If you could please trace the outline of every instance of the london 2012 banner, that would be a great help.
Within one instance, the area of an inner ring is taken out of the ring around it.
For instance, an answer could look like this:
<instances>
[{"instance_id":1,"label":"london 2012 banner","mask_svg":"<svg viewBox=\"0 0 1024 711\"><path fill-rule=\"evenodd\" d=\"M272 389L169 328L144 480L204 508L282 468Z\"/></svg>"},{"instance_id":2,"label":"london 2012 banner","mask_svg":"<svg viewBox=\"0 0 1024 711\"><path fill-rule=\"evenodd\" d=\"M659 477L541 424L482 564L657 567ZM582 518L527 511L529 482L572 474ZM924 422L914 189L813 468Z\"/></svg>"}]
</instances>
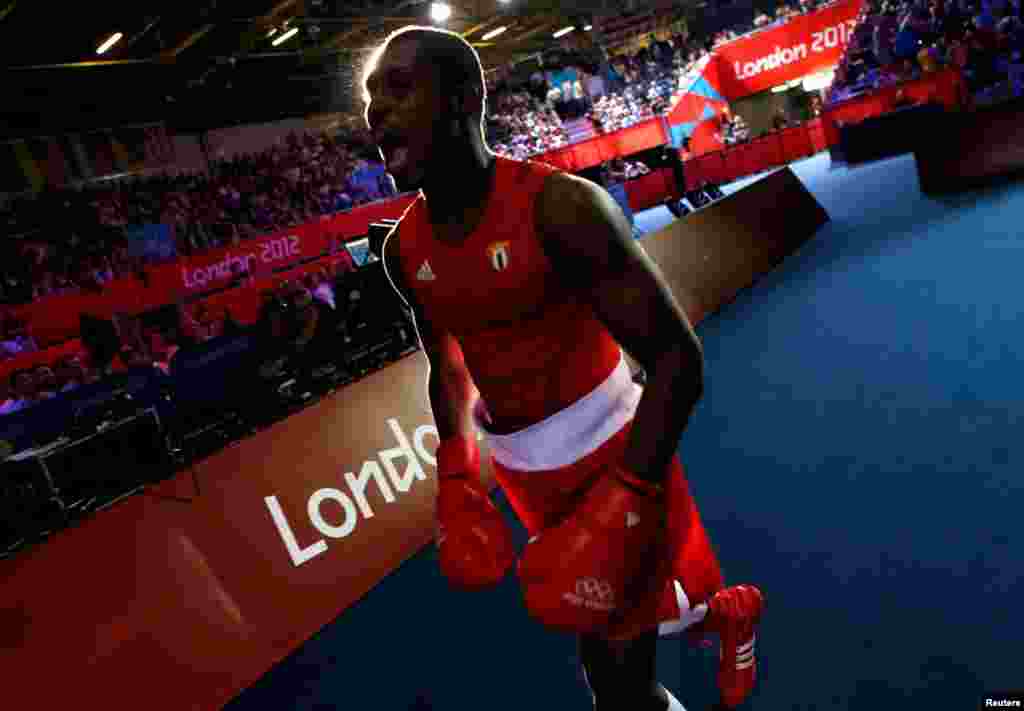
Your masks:
<instances>
[{"instance_id":1,"label":"london 2012 banner","mask_svg":"<svg viewBox=\"0 0 1024 711\"><path fill-rule=\"evenodd\" d=\"M782 25L745 37L724 45L715 50L714 72L717 88L729 101L741 98L808 75L831 69L839 62L856 26L863 0L844 0L829 7L797 17Z\"/></svg>"}]
</instances>

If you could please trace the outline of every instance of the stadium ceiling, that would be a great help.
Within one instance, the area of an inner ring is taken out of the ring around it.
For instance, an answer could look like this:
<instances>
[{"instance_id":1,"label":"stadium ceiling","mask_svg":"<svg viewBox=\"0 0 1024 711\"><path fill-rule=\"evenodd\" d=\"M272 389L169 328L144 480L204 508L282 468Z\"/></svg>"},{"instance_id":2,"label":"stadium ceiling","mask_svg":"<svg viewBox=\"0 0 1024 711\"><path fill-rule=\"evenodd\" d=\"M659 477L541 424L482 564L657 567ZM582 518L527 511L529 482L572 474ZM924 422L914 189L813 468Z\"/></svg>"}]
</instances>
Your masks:
<instances>
[{"instance_id":1,"label":"stadium ceiling","mask_svg":"<svg viewBox=\"0 0 1024 711\"><path fill-rule=\"evenodd\" d=\"M102 127L132 122L166 120L179 130L200 130L231 124L324 113L350 113L359 108L358 82L362 63L376 44L392 30L410 24L430 24L431 3L424 0L215 0L181 3L140 0L134 3L69 3L40 0L0 0L0 64L3 68L4 99L0 111L0 138ZM452 14L442 26L462 34L477 47L486 66L497 66L546 49L556 42L551 35L559 28L647 11L654 6L679 9L680 3L669 0L576 0L568 3L549 0L450 0ZM121 33L121 39L101 55L96 51L113 33ZM482 37L502 25L509 29L489 42ZM274 41L293 30L288 39L275 46Z\"/></svg>"}]
</instances>

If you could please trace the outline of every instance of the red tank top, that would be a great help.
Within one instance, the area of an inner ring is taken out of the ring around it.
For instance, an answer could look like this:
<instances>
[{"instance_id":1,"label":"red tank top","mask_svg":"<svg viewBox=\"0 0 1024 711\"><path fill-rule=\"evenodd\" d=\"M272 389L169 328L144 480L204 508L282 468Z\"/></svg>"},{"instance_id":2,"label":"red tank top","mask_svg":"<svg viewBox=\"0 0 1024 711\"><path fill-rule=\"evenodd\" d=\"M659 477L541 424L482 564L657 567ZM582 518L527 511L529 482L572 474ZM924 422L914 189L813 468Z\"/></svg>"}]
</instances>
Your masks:
<instances>
[{"instance_id":1,"label":"red tank top","mask_svg":"<svg viewBox=\"0 0 1024 711\"><path fill-rule=\"evenodd\" d=\"M457 247L436 241L423 195L411 205L401 221L399 245L403 277L435 329L451 333L460 344L468 369L494 421L495 430L509 431L535 424L569 406L604 382L620 362L621 350L587 302L569 291L557 276L534 229L534 205L547 177L556 169L541 164L496 157L495 184L479 226Z\"/></svg>"}]
</instances>

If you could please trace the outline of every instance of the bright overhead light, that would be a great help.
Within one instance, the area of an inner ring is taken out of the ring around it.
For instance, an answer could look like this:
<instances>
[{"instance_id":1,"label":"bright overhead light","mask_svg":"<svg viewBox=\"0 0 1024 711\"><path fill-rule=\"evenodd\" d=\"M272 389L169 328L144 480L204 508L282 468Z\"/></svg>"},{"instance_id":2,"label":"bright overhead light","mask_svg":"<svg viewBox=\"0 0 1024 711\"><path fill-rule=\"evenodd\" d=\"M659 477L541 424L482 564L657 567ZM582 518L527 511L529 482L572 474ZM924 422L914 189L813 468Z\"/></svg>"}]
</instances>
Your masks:
<instances>
[{"instance_id":1,"label":"bright overhead light","mask_svg":"<svg viewBox=\"0 0 1024 711\"><path fill-rule=\"evenodd\" d=\"M573 31L576 28L573 26L568 26L556 31L553 35L554 38L559 38Z\"/></svg>"},{"instance_id":2,"label":"bright overhead light","mask_svg":"<svg viewBox=\"0 0 1024 711\"><path fill-rule=\"evenodd\" d=\"M436 2L431 4L430 12L432 20L435 22L442 23L447 21L450 17L452 13L452 7L446 3L440 2Z\"/></svg>"},{"instance_id":3,"label":"bright overhead light","mask_svg":"<svg viewBox=\"0 0 1024 711\"><path fill-rule=\"evenodd\" d=\"M806 77L802 80L802 84L804 91L811 92L827 88L833 83L834 77L834 70L821 73Z\"/></svg>"},{"instance_id":4,"label":"bright overhead light","mask_svg":"<svg viewBox=\"0 0 1024 711\"><path fill-rule=\"evenodd\" d=\"M583 27L584 32L585 31L591 31L593 26L590 24L588 24Z\"/></svg>"},{"instance_id":5,"label":"bright overhead light","mask_svg":"<svg viewBox=\"0 0 1024 711\"><path fill-rule=\"evenodd\" d=\"M267 38L271 37L275 34L277 33L278 29L279 28L273 27L267 32L266 36Z\"/></svg>"},{"instance_id":6,"label":"bright overhead light","mask_svg":"<svg viewBox=\"0 0 1024 711\"><path fill-rule=\"evenodd\" d=\"M123 38L123 33L117 32L111 36L102 44L97 48L97 54L102 55Z\"/></svg>"},{"instance_id":7,"label":"bright overhead light","mask_svg":"<svg viewBox=\"0 0 1024 711\"><path fill-rule=\"evenodd\" d=\"M285 32L272 41L272 46L278 46L288 40L299 32L299 27L295 27Z\"/></svg>"},{"instance_id":8,"label":"bright overhead light","mask_svg":"<svg viewBox=\"0 0 1024 711\"><path fill-rule=\"evenodd\" d=\"M492 39L502 34L507 31L508 27L506 26L501 26L483 35L482 40L487 41Z\"/></svg>"}]
</instances>

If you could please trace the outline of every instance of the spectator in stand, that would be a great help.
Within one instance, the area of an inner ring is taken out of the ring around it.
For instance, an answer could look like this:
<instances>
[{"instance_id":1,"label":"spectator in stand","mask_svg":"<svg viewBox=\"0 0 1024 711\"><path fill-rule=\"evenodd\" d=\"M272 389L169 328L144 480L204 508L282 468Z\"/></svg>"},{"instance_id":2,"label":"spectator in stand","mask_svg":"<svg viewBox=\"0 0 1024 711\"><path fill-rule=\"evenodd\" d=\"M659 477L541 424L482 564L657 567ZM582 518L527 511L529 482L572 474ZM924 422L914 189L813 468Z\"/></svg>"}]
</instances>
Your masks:
<instances>
[{"instance_id":1,"label":"spectator in stand","mask_svg":"<svg viewBox=\"0 0 1024 711\"><path fill-rule=\"evenodd\" d=\"M611 185L623 183L627 180L627 175L625 161L620 158L615 158L605 164L605 178L606 185Z\"/></svg>"},{"instance_id":2,"label":"spectator in stand","mask_svg":"<svg viewBox=\"0 0 1024 711\"><path fill-rule=\"evenodd\" d=\"M588 78L586 87L586 91L591 100L595 101L607 93L607 88L606 83L599 70L591 74Z\"/></svg>"},{"instance_id":3,"label":"spectator in stand","mask_svg":"<svg viewBox=\"0 0 1024 711\"><path fill-rule=\"evenodd\" d=\"M8 407L8 412L14 412L31 407L38 401L36 388L33 374L30 369L19 369L10 374L10 397L12 402Z\"/></svg>"},{"instance_id":4,"label":"spectator in stand","mask_svg":"<svg viewBox=\"0 0 1024 711\"><path fill-rule=\"evenodd\" d=\"M2 323L0 337L0 359L27 353L38 351L38 345L30 333L25 321L16 317L9 317Z\"/></svg>"},{"instance_id":5,"label":"spectator in stand","mask_svg":"<svg viewBox=\"0 0 1024 711\"><path fill-rule=\"evenodd\" d=\"M898 13L895 7L887 4L883 9L882 16L876 24L873 39L873 51L880 65L884 69L891 67L898 61L893 49L896 36L899 30Z\"/></svg>"},{"instance_id":6,"label":"spectator in stand","mask_svg":"<svg viewBox=\"0 0 1024 711\"><path fill-rule=\"evenodd\" d=\"M192 343L199 344L223 335L223 321L205 302L199 302L192 311L187 308L183 309L181 328L183 336Z\"/></svg>"},{"instance_id":7,"label":"spectator in stand","mask_svg":"<svg viewBox=\"0 0 1024 711\"><path fill-rule=\"evenodd\" d=\"M326 272L321 271L316 273L308 274L304 280L304 286L311 294L315 300L326 305L332 309L336 309L335 295L334 290L327 278Z\"/></svg>"},{"instance_id":8,"label":"spectator in stand","mask_svg":"<svg viewBox=\"0 0 1024 711\"><path fill-rule=\"evenodd\" d=\"M33 405L34 388L32 382L32 371L24 370L16 370L8 377L6 385L6 392L0 393L1 400L0 405L0 415L8 415L27 408Z\"/></svg>"},{"instance_id":9,"label":"spectator in stand","mask_svg":"<svg viewBox=\"0 0 1024 711\"><path fill-rule=\"evenodd\" d=\"M777 131L782 130L789 127L789 118L784 107L779 106L774 113L772 121L773 129Z\"/></svg>"},{"instance_id":10,"label":"spectator in stand","mask_svg":"<svg viewBox=\"0 0 1024 711\"><path fill-rule=\"evenodd\" d=\"M21 406L17 397L13 391L13 383L9 379L0 381L0 417L20 410Z\"/></svg>"},{"instance_id":11,"label":"spectator in stand","mask_svg":"<svg viewBox=\"0 0 1024 711\"><path fill-rule=\"evenodd\" d=\"M56 375L49 365L42 364L35 367L33 372L33 376L36 386L37 400L40 401L51 399L57 396L60 391L60 387Z\"/></svg>"},{"instance_id":12,"label":"spectator in stand","mask_svg":"<svg viewBox=\"0 0 1024 711\"><path fill-rule=\"evenodd\" d=\"M82 362L81 356L77 355L69 355L59 360L56 364L56 374L60 392L68 392L80 387L86 383L87 377L86 369Z\"/></svg>"},{"instance_id":13,"label":"spectator in stand","mask_svg":"<svg viewBox=\"0 0 1024 711\"><path fill-rule=\"evenodd\" d=\"M626 161L622 159L615 159L621 162L627 180L633 179L647 174L651 171L644 163L637 161Z\"/></svg>"}]
</instances>

